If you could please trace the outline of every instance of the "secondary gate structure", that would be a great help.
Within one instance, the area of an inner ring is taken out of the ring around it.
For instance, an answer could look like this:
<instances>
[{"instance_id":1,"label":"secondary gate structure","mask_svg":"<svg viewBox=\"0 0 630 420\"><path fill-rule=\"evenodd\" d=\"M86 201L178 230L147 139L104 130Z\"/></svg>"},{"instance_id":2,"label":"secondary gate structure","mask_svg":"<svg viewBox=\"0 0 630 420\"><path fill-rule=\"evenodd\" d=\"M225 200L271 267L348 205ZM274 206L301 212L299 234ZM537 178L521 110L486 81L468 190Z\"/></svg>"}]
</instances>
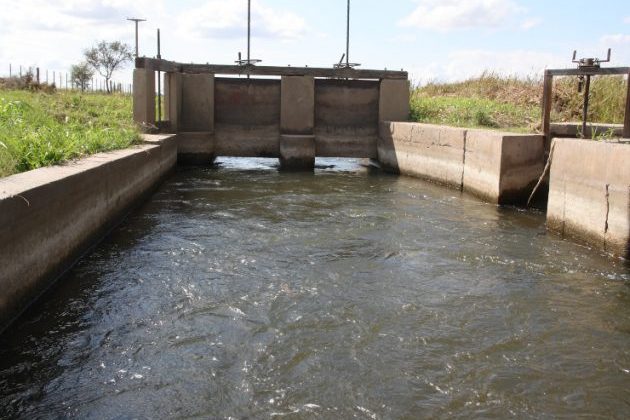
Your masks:
<instances>
[{"instance_id":1,"label":"secondary gate structure","mask_svg":"<svg viewBox=\"0 0 630 420\"><path fill-rule=\"evenodd\" d=\"M184 64L160 59L141 57L136 59L134 74L134 120L141 124L160 127L161 131L178 134L178 154L181 162L210 163L215 156L279 157L283 169L313 169L315 156L377 158L377 145L380 122L409 120L409 88L408 73L404 71L362 70L351 68L273 67L268 66L238 65ZM156 72L164 72L164 121L156 122ZM273 78L255 78L251 76L264 76Z\"/></svg>"}]
</instances>

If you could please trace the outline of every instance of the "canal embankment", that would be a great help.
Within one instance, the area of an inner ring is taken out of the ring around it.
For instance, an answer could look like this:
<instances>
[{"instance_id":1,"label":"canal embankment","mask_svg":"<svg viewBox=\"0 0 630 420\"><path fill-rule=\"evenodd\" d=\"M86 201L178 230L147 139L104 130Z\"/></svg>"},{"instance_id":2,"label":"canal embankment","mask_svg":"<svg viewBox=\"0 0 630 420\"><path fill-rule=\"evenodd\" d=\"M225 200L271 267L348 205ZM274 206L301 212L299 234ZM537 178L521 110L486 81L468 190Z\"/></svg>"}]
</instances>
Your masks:
<instances>
[{"instance_id":1,"label":"canal embankment","mask_svg":"<svg viewBox=\"0 0 630 420\"><path fill-rule=\"evenodd\" d=\"M38 297L61 275L116 225L128 211L150 194L176 165L177 145L175 135L144 135L142 145L127 149L98 154L60 166L45 167L0 179L0 268L0 286L3 291L0 295L0 330L4 327Z\"/></svg>"}]
</instances>

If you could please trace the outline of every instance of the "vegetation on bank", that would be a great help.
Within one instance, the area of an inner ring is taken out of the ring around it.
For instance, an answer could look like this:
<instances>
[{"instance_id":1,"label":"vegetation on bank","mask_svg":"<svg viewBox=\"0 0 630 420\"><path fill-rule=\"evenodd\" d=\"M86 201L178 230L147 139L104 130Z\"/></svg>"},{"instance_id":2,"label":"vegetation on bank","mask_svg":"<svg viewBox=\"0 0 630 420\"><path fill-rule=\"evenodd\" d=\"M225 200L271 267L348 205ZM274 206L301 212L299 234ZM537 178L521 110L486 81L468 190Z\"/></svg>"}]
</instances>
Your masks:
<instances>
[{"instance_id":1,"label":"vegetation on bank","mask_svg":"<svg viewBox=\"0 0 630 420\"><path fill-rule=\"evenodd\" d=\"M139 141L139 133L132 120L132 102L129 96L114 94L83 93L78 92L46 90L31 91L27 90L9 90L0 88L0 177L62 162L99 152L125 148Z\"/></svg>"},{"instance_id":2,"label":"vegetation on bank","mask_svg":"<svg viewBox=\"0 0 630 420\"><path fill-rule=\"evenodd\" d=\"M413 121L467 127L490 128L523 132L534 132L540 130L541 116L542 80L533 78L525 79L498 76L493 74L483 74L482 76L458 83L432 83L413 89L411 97L411 116ZM625 102L626 83L623 77L597 77L592 80L589 111L589 122L614 123L623 123ZM583 95L577 92L578 79L572 78L554 78L552 122L568 122L581 121Z\"/></svg>"}]
</instances>

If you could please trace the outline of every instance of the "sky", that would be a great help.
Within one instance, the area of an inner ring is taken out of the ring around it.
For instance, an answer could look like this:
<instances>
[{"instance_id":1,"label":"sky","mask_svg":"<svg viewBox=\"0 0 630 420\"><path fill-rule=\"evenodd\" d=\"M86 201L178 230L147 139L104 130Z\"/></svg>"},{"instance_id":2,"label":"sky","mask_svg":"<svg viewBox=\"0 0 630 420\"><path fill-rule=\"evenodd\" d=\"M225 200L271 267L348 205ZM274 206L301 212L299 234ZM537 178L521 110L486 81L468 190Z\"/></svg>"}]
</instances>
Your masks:
<instances>
[{"instance_id":1,"label":"sky","mask_svg":"<svg viewBox=\"0 0 630 420\"><path fill-rule=\"evenodd\" d=\"M605 57L607 48L613 48L613 66L630 66L630 3L626 0L528 0L352 0L350 61L361 63L361 69L406 69L414 83L462 80L488 71L522 77L539 76L544 69L571 67L572 51L577 48L579 57ZM8 74L10 66L38 66L42 69L65 71L82 60L82 51L102 40L119 40L134 45L134 26L126 17L147 18L140 26L140 55L156 56L156 28L162 29L162 58L183 62L225 64L235 62L239 51L246 52L247 0L0 0L0 75ZM252 58L263 59L263 65L281 65L331 67L345 51L346 0L252 0ZM131 79L131 65L114 77L126 83Z\"/></svg>"}]
</instances>

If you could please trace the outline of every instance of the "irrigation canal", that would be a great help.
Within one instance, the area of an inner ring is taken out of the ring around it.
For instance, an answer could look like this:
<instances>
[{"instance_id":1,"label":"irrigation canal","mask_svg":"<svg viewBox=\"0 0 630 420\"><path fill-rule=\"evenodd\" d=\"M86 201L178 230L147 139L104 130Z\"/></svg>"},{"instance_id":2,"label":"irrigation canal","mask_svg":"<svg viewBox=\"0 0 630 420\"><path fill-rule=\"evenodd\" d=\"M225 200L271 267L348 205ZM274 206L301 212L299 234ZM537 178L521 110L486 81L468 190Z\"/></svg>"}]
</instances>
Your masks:
<instances>
[{"instance_id":1,"label":"irrigation canal","mask_svg":"<svg viewBox=\"0 0 630 420\"><path fill-rule=\"evenodd\" d=\"M595 251L545 233L545 214L487 205L458 192L410 178L381 175L348 160L321 160L315 174L279 174L271 160L224 158L216 168L179 169L147 203L133 213L0 338L0 417L152 418L157 417L305 418L532 417L625 417L630 409L630 272L627 263L611 260Z\"/></svg>"}]
</instances>

